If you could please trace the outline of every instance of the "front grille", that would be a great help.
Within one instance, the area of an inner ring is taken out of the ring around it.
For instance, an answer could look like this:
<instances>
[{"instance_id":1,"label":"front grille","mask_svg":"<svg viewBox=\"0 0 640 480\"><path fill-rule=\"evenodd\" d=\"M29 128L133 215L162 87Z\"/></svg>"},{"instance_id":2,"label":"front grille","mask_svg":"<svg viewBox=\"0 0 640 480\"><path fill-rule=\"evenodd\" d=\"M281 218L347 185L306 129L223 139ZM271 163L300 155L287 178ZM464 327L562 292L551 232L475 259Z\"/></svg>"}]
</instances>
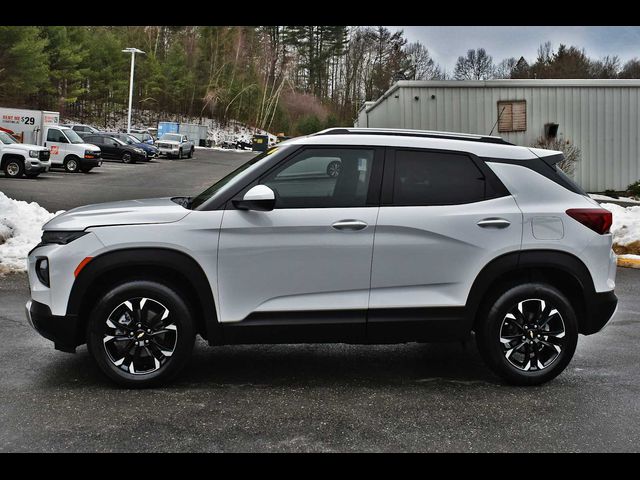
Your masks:
<instances>
[{"instance_id":1,"label":"front grille","mask_svg":"<svg viewBox=\"0 0 640 480\"><path fill-rule=\"evenodd\" d=\"M171 149L173 146L170 144L169 144L160 143L156 145L160 148L164 148Z\"/></svg>"},{"instance_id":2,"label":"front grille","mask_svg":"<svg viewBox=\"0 0 640 480\"><path fill-rule=\"evenodd\" d=\"M39 152L39 156L38 158L43 161L45 161L49 160L50 156L50 152L48 150L44 150Z\"/></svg>"}]
</instances>

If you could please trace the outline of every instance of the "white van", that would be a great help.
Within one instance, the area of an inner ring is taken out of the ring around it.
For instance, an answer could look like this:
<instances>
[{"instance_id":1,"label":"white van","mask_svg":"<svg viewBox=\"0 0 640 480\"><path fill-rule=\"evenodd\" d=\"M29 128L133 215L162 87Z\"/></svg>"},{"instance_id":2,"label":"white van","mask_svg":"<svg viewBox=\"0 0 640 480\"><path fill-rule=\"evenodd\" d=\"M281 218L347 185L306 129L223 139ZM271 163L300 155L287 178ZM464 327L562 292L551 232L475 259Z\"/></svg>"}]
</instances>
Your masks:
<instances>
[{"instance_id":1,"label":"white van","mask_svg":"<svg viewBox=\"0 0 640 480\"><path fill-rule=\"evenodd\" d=\"M43 134L44 140L44 146L50 149L51 166L61 166L68 172L75 172L79 171L86 173L95 167L102 164L100 148L92 144L87 144L75 131L68 127L56 126L45 126Z\"/></svg>"},{"instance_id":2,"label":"white van","mask_svg":"<svg viewBox=\"0 0 640 480\"><path fill-rule=\"evenodd\" d=\"M85 143L77 133L70 128L59 125L59 113L46 111L9 108L0 108L0 128L25 143L46 147L50 150L51 167L64 167L67 172L88 172L93 168L101 165L101 151L97 146Z\"/></svg>"}]
</instances>

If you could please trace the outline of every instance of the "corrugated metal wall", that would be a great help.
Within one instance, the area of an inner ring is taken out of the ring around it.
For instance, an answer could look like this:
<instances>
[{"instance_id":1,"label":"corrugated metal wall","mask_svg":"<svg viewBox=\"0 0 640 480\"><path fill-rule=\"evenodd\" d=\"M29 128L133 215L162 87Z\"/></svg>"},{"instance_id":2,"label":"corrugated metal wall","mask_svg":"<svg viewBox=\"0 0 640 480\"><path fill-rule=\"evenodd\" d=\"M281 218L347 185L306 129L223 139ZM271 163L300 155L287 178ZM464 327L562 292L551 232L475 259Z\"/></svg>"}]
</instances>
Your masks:
<instances>
[{"instance_id":1,"label":"corrugated metal wall","mask_svg":"<svg viewBox=\"0 0 640 480\"><path fill-rule=\"evenodd\" d=\"M640 179L640 142L638 133L640 108L640 82L636 80L498 80L474 82L470 81L399 82L366 111L368 127L405 128L489 134L498 117L498 101L526 100L527 129L523 132L498 132L497 125L493 133L514 144L530 146L543 135L545 123L559 123L558 135L581 148L582 158L576 169L575 180L589 191L602 191L606 189L624 190L631 183ZM362 111L358 124L365 127Z\"/></svg>"}]
</instances>

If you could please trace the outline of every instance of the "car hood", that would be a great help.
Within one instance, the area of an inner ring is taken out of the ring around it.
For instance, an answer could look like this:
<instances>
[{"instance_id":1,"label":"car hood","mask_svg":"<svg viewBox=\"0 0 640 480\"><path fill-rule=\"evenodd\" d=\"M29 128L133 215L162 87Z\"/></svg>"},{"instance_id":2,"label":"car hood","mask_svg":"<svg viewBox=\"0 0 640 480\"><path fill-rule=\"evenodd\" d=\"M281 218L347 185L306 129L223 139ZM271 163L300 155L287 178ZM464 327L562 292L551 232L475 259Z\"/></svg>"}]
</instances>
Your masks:
<instances>
[{"instance_id":1,"label":"car hood","mask_svg":"<svg viewBox=\"0 0 640 480\"><path fill-rule=\"evenodd\" d=\"M97 146L93 144L83 143L79 143L77 144L72 144L78 146L83 147L87 150L96 151L100 151L100 148Z\"/></svg>"},{"instance_id":2,"label":"car hood","mask_svg":"<svg viewBox=\"0 0 640 480\"><path fill-rule=\"evenodd\" d=\"M150 224L175 222L185 217L190 211L172 201L170 197L160 198L123 201L105 203L89 205L72 209L53 218L43 226L43 230L82 230L91 227L115 225Z\"/></svg>"}]
</instances>

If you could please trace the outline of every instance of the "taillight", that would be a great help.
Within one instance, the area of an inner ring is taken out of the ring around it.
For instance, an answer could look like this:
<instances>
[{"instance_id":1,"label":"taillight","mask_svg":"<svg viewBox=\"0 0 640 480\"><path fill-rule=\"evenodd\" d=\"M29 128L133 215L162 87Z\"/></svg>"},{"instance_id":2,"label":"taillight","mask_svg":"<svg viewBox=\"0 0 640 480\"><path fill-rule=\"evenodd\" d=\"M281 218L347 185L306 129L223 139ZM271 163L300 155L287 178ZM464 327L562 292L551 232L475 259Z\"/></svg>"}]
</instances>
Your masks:
<instances>
[{"instance_id":1,"label":"taillight","mask_svg":"<svg viewBox=\"0 0 640 480\"><path fill-rule=\"evenodd\" d=\"M601 234L605 234L609 233L612 222L612 213L606 209L596 208L578 208L574 209L570 209L566 210L566 214L597 233Z\"/></svg>"}]
</instances>

